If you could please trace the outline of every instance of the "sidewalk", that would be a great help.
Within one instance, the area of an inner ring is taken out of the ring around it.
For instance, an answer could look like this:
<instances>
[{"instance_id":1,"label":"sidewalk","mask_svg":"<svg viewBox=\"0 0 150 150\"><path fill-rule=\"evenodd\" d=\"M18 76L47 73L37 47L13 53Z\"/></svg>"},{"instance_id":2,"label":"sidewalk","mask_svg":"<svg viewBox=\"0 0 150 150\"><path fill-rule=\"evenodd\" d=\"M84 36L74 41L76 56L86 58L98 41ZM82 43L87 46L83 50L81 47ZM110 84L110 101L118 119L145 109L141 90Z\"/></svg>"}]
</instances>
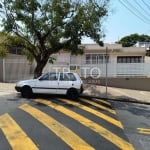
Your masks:
<instances>
[{"instance_id":1,"label":"sidewalk","mask_svg":"<svg viewBox=\"0 0 150 150\"><path fill-rule=\"evenodd\" d=\"M150 91L143 91L127 89L118 88L112 87L108 87L107 90L107 96L106 93L106 87L104 86L91 85L89 84L84 86L85 90L83 93L83 96L89 96L108 99L113 100L124 102L125 101L131 102L135 102L147 104L150 104Z\"/></svg>"},{"instance_id":2,"label":"sidewalk","mask_svg":"<svg viewBox=\"0 0 150 150\"><path fill-rule=\"evenodd\" d=\"M14 86L15 88L15 83L0 83L0 96L2 96L11 94L18 93L16 92Z\"/></svg>"},{"instance_id":3,"label":"sidewalk","mask_svg":"<svg viewBox=\"0 0 150 150\"><path fill-rule=\"evenodd\" d=\"M106 88L105 86L101 86L86 84L85 86L84 84L84 89L85 89L82 95L83 96L87 96L101 98L106 98L112 100L120 101L125 102L123 101L135 102L147 104L150 104L150 91L142 91L127 89L116 88L112 87L108 87L107 90L107 98L106 95ZM0 95L6 95L14 93L18 93L15 90L15 83L0 83Z\"/></svg>"}]
</instances>

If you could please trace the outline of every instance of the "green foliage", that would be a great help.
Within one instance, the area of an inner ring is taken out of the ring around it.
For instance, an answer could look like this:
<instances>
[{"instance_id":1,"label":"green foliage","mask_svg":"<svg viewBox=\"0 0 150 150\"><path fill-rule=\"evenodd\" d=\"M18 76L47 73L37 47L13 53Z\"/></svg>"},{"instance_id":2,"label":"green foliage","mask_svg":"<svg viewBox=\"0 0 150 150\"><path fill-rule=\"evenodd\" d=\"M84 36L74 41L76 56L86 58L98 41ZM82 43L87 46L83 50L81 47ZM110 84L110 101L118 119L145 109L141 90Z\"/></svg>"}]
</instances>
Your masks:
<instances>
[{"instance_id":1,"label":"green foliage","mask_svg":"<svg viewBox=\"0 0 150 150\"><path fill-rule=\"evenodd\" d=\"M7 53L7 50L5 46L1 46L0 44L0 58L2 58L6 57Z\"/></svg>"},{"instance_id":2,"label":"green foliage","mask_svg":"<svg viewBox=\"0 0 150 150\"><path fill-rule=\"evenodd\" d=\"M123 47L129 47L134 45L138 42L150 42L150 36L142 34L143 35L136 34L132 34L124 37L119 41L118 42L120 45L121 43Z\"/></svg>"},{"instance_id":3,"label":"green foliage","mask_svg":"<svg viewBox=\"0 0 150 150\"><path fill-rule=\"evenodd\" d=\"M49 57L49 58L48 62L52 64L53 64L53 63L56 59L52 57Z\"/></svg>"},{"instance_id":4,"label":"green foliage","mask_svg":"<svg viewBox=\"0 0 150 150\"><path fill-rule=\"evenodd\" d=\"M38 65L42 63L44 68L44 66L51 55L51 54L59 52L62 49L69 50L73 54L83 53L83 49L79 48L79 46L83 37L89 37L99 44L101 45L103 44L101 40L105 35L102 29L102 24L105 18L108 14L108 8L109 0L2 0L2 4L4 12L3 13L3 20L2 24L5 30L6 31L12 33L22 39L27 57L30 59L29 55L31 55L36 61Z\"/></svg>"},{"instance_id":5,"label":"green foliage","mask_svg":"<svg viewBox=\"0 0 150 150\"><path fill-rule=\"evenodd\" d=\"M18 48L22 49L22 52L25 48L26 42L21 38L17 36L12 35L1 32L0 33L0 57L6 57L6 56L10 49L14 48ZM31 61L32 60L33 62L33 57L31 60L31 58L27 60Z\"/></svg>"},{"instance_id":6,"label":"green foliage","mask_svg":"<svg viewBox=\"0 0 150 150\"><path fill-rule=\"evenodd\" d=\"M30 51L28 49L24 48L23 51L26 56L28 61L31 62L35 61L34 60L34 57Z\"/></svg>"},{"instance_id":7,"label":"green foliage","mask_svg":"<svg viewBox=\"0 0 150 150\"><path fill-rule=\"evenodd\" d=\"M1 58L6 57L8 50L8 40L7 42L8 35L2 32L0 32L0 56Z\"/></svg>"}]
</instances>

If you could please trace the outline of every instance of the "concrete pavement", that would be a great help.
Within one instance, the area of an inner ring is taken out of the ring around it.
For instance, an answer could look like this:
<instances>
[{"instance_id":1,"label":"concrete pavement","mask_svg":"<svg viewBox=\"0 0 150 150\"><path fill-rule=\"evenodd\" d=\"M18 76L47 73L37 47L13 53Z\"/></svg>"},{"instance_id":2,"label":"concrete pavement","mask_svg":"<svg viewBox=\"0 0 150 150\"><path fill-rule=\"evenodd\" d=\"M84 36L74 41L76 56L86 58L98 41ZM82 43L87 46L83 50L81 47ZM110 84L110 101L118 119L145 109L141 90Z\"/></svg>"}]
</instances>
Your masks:
<instances>
[{"instance_id":1,"label":"concrete pavement","mask_svg":"<svg viewBox=\"0 0 150 150\"><path fill-rule=\"evenodd\" d=\"M15 88L15 83L0 83L0 96L3 95L7 95L11 94L16 93L15 89L14 86Z\"/></svg>"},{"instance_id":2,"label":"concrete pavement","mask_svg":"<svg viewBox=\"0 0 150 150\"><path fill-rule=\"evenodd\" d=\"M127 89L118 88L110 87L107 88L107 96L106 93L106 87L104 86L100 86L88 84L85 84L84 87L85 90L84 91L82 95L82 96L86 96L102 98L106 98L112 100L116 100L124 102L125 101L136 102L141 103L150 104L150 91L143 91ZM18 93L15 90L15 83L0 83L0 95L5 95Z\"/></svg>"},{"instance_id":3,"label":"concrete pavement","mask_svg":"<svg viewBox=\"0 0 150 150\"><path fill-rule=\"evenodd\" d=\"M135 102L147 104L150 104L150 91L145 91L135 90L119 88L111 87L107 87L107 95L106 92L106 87L104 86L100 86L87 84L85 85L84 86L85 90L83 94L85 96L89 96L101 98L113 100L120 101L125 102L123 101Z\"/></svg>"}]
</instances>

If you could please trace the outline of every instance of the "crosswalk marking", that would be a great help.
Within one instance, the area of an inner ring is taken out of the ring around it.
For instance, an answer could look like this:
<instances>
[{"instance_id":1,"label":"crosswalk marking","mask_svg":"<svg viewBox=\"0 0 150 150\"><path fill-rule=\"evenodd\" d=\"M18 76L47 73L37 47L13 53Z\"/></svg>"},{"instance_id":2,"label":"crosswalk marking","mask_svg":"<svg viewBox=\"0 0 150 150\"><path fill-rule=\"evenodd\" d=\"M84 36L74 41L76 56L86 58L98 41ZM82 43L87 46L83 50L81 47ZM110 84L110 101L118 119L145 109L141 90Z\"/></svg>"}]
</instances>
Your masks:
<instances>
[{"instance_id":1,"label":"crosswalk marking","mask_svg":"<svg viewBox=\"0 0 150 150\"><path fill-rule=\"evenodd\" d=\"M146 134L150 135L150 129L141 128L137 128L138 132L142 134Z\"/></svg>"},{"instance_id":2,"label":"crosswalk marking","mask_svg":"<svg viewBox=\"0 0 150 150\"><path fill-rule=\"evenodd\" d=\"M81 115L78 114L62 106L56 104L52 102L42 99L36 99L35 101L39 103L44 104L70 117L77 121L83 125L91 129L97 133L99 134L106 139L111 142L118 147L123 150L134 150L133 146L128 142L116 135L111 132L100 125L86 118Z\"/></svg>"},{"instance_id":3,"label":"crosswalk marking","mask_svg":"<svg viewBox=\"0 0 150 150\"><path fill-rule=\"evenodd\" d=\"M38 149L34 143L32 141L26 134L17 124L12 118L12 117L7 114L3 114L5 115L0 116L0 130L1 128L3 132L11 146L13 150L38 150Z\"/></svg>"},{"instance_id":4,"label":"crosswalk marking","mask_svg":"<svg viewBox=\"0 0 150 150\"><path fill-rule=\"evenodd\" d=\"M87 100L82 98L79 99L82 100L82 101L90 104L99 108L107 111L113 114L115 114L117 113L113 110L104 106L99 104L92 101Z\"/></svg>"},{"instance_id":5,"label":"crosswalk marking","mask_svg":"<svg viewBox=\"0 0 150 150\"><path fill-rule=\"evenodd\" d=\"M92 147L83 140L69 129L64 126L60 123L48 115L33 107L27 104L25 104L19 107L19 108L23 110L29 114L43 124L52 131L66 143L73 149L76 150L94 150L94 148Z\"/></svg>"},{"instance_id":6,"label":"crosswalk marking","mask_svg":"<svg viewBox=\"0 0 150 150\"><path fill-rule=\"evenodd\" d=\"M123 127L120 121L117 120L102 113L98 111L84 105L80 104L76 102L71 101L66 99L59 98L60 100L66 103L74 105L80 108L93 114L99 117L100 118L101 118L114 125L122 129L123 129Z\"/></svg>"},{"instance_id":7,"label":"crosswalk marking","mask_svg":"<svg viewBox=\"0 0 150 150\"><path fill-rule=\"evenodd\" d=\"M105 100L106 101L99 99L95 98L92 100L99 102L100 102L107 105L111 106L111 102L110 104L109 102Z\"/></svg>"}]
</instances>

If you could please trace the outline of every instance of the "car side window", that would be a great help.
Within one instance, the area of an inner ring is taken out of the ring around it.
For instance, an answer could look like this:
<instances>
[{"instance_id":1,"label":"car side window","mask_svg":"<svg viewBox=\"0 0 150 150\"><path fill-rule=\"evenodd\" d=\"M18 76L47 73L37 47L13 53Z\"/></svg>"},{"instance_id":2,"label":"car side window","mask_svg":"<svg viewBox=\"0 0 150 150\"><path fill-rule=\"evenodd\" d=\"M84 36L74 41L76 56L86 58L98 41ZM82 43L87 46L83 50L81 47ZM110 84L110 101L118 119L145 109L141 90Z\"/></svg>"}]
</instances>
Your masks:
<instances>
[{"instance_id":1,"label":"car side window","mask_svg":"<svg viewBox=\"0 0 150 150\"><path fill-rule=\"evenodd\" d=\"M43 75L40 79L41 80L49 80L54 81L58 80L58 74L56 73L47 73Z\"/></svg>"},{"instance_id":2,"label":"car side window","mask_svg":"<svg viewBox=\"0 0 150 150\"><path fill-rule=\"evenodd\" d=\"M76 81L76 80L75 76L71 73L60 73L60 81Z\"/></svg>"},{"instance_id":3,"label":"car side window","mask_svg":"<svg viewBox=\"0 0 150 150\"><path fill-rule=\"evenodd\" d=\"M68 75L70 79L70 81L76 81L77 80L73 73L68 73Z\"/></svg>"},{"instance_id":4,"label":"car side window","mask_svg":"<svg viewBox=\"0 0 150 150\"><path fill-rule=\"evenodd\" d=\"M60 81L69 81L69 79L65 73L60 73Z\"/></svg>"},{"instance_id":5,"label":"car side window","mask_svg":"<svg viewBox=\"0 0 150 150\"><path fill-rule=\"evenodd\" d=\"M54 81L58 80L58 74L56 73L50 73L49 76L49 80Z\"/></svg>"}]
</instances>

